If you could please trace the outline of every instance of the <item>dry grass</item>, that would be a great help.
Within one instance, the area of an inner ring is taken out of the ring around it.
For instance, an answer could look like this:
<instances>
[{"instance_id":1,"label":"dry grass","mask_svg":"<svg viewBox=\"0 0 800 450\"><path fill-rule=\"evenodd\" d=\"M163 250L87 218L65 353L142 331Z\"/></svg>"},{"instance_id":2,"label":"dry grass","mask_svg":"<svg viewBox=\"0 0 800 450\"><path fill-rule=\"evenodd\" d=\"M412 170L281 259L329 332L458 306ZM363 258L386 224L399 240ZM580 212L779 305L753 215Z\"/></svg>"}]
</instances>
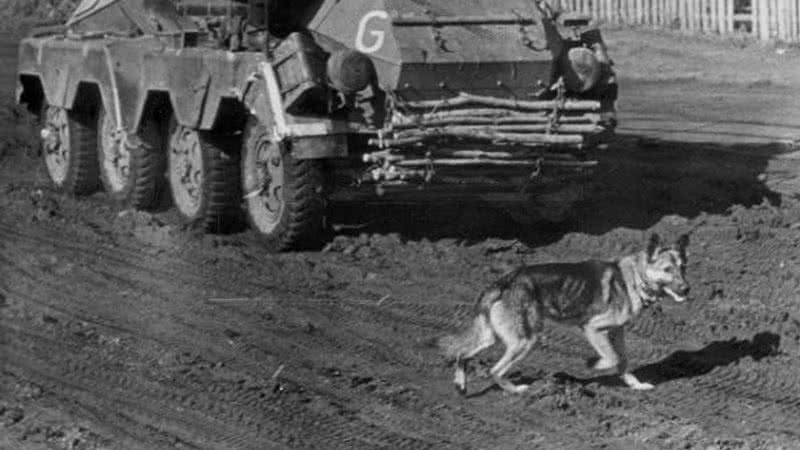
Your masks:
<instances>
[{"instance_id":1,"label":"dry grass","mask_svg":"<svg viewBox=\"0 0 800 450\"><path fill-rule=\"evenodd\" d=\"M795 46L758 42L744 35L730 37L691 35L673 31L662 31L633 28L611 28L603 31L619 76L624 79L661 81L694 80L716 83L751 85L800 85L800 50Z\"/></svg>"}]
</instances>

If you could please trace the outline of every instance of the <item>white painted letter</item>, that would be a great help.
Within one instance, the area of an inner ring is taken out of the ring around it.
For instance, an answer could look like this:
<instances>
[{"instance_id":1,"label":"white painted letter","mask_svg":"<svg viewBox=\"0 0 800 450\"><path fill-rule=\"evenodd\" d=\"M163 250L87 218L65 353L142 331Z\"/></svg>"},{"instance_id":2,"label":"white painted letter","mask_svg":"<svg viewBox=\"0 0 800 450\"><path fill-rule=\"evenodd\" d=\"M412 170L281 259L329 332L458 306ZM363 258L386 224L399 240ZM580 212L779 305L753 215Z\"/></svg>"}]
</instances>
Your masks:
<instances>
[{"instance_id":1,"label":"white painted letter","mask_svg":"<svg viewBox=\"0 0 800 450\"><path fill-rule=\"evenodd\" d=\"M373 53L379 51L383 46L385 38L385 31L375 30L370 31L369 34L374 38L374 42L370 45L367 45L364 41L365 35L367 31L367 23L373 18L388 19L389 15L386 11L376 10L368 13L362 18L359 24L356 39L355 46L357 50L363 53Z\"/></svg>"}]
</instances>

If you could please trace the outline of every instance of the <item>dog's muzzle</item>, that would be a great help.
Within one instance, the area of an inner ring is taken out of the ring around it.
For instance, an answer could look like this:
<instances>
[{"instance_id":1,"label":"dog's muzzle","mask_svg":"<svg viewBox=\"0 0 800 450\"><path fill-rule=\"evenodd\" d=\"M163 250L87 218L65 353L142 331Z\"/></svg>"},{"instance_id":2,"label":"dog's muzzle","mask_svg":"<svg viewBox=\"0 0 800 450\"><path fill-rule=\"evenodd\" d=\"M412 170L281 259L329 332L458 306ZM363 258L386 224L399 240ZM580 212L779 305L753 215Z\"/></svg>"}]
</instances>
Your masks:
<instances>
[{"instance_id":1,"label":"dog's muzzle","mask_svg":"<svg viewBox=\"0 0 800 450\"><path fill-rule=\"evenodd\" d=\"M674 290L667 286L663 286L663 291L669 295L674 301L680 303L686 301L690 289L688 285L683 285L678 290Z\"/></svg>"}]
</instances>

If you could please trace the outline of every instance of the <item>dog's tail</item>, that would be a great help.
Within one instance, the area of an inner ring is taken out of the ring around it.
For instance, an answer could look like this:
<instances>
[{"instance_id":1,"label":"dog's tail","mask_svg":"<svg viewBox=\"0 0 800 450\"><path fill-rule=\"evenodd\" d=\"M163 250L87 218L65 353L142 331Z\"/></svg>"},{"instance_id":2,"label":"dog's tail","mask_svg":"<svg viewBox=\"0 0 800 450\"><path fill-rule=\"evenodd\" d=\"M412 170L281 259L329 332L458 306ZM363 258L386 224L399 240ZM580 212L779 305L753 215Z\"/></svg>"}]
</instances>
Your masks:
<instances>
[{"instance_id":1,"label":"dog's tail","mask_svg":"<svg viewBox=\"0 0 800 450\"><path fill-rule=\"evenodd\" d=\"M494 331L491 327L489 319L489 313L492 306L501 296L501 290L495 287L493 287L478 294L475 305L476 314L471 322L460 331L454 334L441 337L437 343L440 350L448 362L452 362L460 360L480 347L481 343L490 338Z\"/></svg>"},{"instance_id":2,"label":"dog's tail","mask_svg":"<svg viewBox=\"0 0 800 450\"><path fill-rule=\"evenodd\" d=\"M482 313L475 317L473 321L466 327L459 332L441 337L438 342L438 347L448 362L451 362L459 360L479 347L486 334L493 332L489 328L488 318Z\"/></svg>"}]
</instances>

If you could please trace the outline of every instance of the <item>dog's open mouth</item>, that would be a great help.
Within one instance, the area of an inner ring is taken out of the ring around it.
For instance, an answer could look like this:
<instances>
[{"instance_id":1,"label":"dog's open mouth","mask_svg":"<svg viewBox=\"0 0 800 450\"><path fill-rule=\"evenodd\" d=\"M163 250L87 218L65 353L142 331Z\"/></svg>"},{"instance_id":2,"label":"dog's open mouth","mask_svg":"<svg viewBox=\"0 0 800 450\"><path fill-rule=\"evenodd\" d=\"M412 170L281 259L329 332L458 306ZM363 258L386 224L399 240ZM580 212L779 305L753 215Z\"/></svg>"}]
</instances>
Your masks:
<instances>
[{"instance_id":1,"label":"dog's open mouth","mask_svg":"<svg viewBox=\"0 0 800 450\"><path fill-rule=\"evenodd\" d=\"M667 293L674 301L680 303L686 301L686 297L684 296L679 295L671 289L667 286L663 287L663 291Z\"/></svg>"}]
</instances>

